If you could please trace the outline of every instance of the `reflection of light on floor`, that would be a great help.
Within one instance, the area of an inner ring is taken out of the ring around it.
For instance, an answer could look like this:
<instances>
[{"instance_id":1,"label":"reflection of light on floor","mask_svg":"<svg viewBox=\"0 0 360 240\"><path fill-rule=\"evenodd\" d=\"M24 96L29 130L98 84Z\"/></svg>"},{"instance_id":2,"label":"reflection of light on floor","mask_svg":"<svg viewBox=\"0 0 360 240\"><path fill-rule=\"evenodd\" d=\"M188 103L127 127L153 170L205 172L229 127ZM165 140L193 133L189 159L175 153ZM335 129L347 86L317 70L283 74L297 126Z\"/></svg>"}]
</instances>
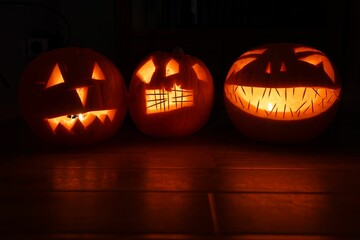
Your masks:
<instances>
[{"instance_id":1,"label":"reflection of light on floor","mask_svg":"<svg viewBox=\"0 0 360 240\"><path fill-rule=\"evenodd\" d=\"M89 168L82 169L74 168L75 169L69 168L60 168L55 170L53 181L54 188L57 190L83 190L104 189L108 189L111 182L111 175L110 177L111 172L105 170Z\"/></svg>"},{"instance_id":2,"label":"reflection of light on floor","mask_svg":"<svg viewBox=\"0 0 360 240\"><path fill-rule=\"evenodd\" d=\"M222 180L218 187L230 192L226 194L218 194L215 198L215 202L222 211L218 213L221 219L227 219L226 223L230 225L220 225L220 229L236 229L237 231L266 232L275 232L282 233L285 231L304 233L304 229L310 233L315 233L331 224L330 218L336 219L336 214L332 211L331 200L332 196L325 194L318 195L317 193L327 191L332 188L327 186L327 180L318 169L247 169L243 171L236 170L225 170L221 175Z\"/></svg>"},{"instance_id":3,"label":"reflection of light on floor","mask_svg":"<svg viewBox=\"0 0 360 240\"><path fill-rule=\"evenodd\" d=\"M55 166L52 182L54 189L63 193L54 200L57 207L51 217L57 221L64 223L68 222L85 221L94 225L98 229L123 229L120 231L127 231L129 227L137 231L145 229L150 232L157 231L168 233L179 232L183 233L192 232L192 228L196 229L200 224L205 230L211 228L211 215L207 208L208 202L207 193L189 192L188 189L193 189L196 181L192 172L185 169L179 169L176 174L168 169L144 168L133 169L125 168L119 168L100 167L95 167L93 161L85 161L82 165L80 160L63 162L58 161L59 165ZM153 153L152 157L168 159L170 152ZM77 230L78 225L75 224L74 229Z\"/></svg>"}]
</instances>

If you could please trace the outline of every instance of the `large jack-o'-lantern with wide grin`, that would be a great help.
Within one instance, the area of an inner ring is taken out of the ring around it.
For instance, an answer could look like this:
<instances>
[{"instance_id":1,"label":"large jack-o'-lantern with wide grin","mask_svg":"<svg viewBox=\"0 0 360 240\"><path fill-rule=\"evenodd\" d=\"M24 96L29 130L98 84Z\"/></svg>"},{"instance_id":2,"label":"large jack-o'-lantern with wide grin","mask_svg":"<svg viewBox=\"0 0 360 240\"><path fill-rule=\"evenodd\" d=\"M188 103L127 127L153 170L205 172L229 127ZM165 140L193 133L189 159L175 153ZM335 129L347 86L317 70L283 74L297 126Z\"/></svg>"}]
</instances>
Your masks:
<instances>
[{"instance_id":1,"label":"large jack-o'-lantern with wide grin","mask_svg":"<svg viewBox=\"0 0 360 240\"><path fill-rule=\"evenodd\" d=\"M127 93L125 83L121 74L115 65L108 59L94 50L82 48L63 48L44 53L31 62L23 74L20 84L19 93L21 110L25 119L32 129L43 138L59 143L70 145L86 144L104 140L116 132L124 119L127 108Z\"/></svg>"},{"instance_id":2,"label":"large jack-o'-lantern with wide grin","mask_svg":"<svg viewBox=\"0 0 360 240\"><path fill-rule=\"evenodd\" d=\"M189 135L197 131L204 126L212 110L214 90L212 77L204 63L198 59L192 56L184 54L180 48L176 48L173 53L163 52L154 52L144 59L139 65L135 71L131 80L129 92L129 109L133 120L138 128L143 132L149 135L161 137L168 137Z\"/></svg>"},{"instance_id":3,"label":"large jack-o'-lantern with wide grin","mask_svg":"<svg viewBox=\"0 0 360 240\"><path fill-rule=\"evenodd\" d=\"M230 118L234 124L241 132L250 137L273 142L295 142L308 140L317 136L324 131L334 117L338 105L341 88L339 77L332 64L325 54L318 50L308 46L286 43L264 45L246 52L239 57L229 70L224 87L224 94L225 104Z\"/></svg>"}]
</instances>

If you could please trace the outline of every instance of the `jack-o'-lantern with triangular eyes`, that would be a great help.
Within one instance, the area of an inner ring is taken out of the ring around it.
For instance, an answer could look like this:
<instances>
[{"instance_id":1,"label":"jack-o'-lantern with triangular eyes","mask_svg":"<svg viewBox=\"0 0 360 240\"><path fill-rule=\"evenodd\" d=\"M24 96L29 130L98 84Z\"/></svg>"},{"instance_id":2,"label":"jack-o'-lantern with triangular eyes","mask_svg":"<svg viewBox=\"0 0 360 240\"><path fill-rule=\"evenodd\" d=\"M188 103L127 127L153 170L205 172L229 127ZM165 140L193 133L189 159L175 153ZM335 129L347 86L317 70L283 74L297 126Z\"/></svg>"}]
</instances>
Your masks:
<instances>
[{"instance_id":1,"label":"jack-o'-lantern with triangular eyes","mask_svg":"<svg viewBox=\"0 0 360 240\"><path fill-rule=\"evenodd\" d=\"M339 96L341 91L340 78L332 63L325 54L315 48L303 45L287 43L275 43L261 46L246 52L239 57L229 70L224 86L224 97L226 109L231 120L242 133L252 138L273 142L298 142L310 140L321 134L328 126L335 116L339 103Z\"/></svg>"},{"instance_id":2,"label":"jack-o'-lantern with triangular eyes","mask_svg":"<svg viewBox=\"0 0 360 240\"><path fill-rule=\"evenodd\" d=\"M172 53L168 52L154 52L144 59L139 65L135 71L131 80L129 91L129 109L133 120L137 127L143 132L151 136L164 137L182 136L189 135L201 129L205 124L212 110L214 90L212 77L209 71L203 62L192 56L184 54L180 48L176 48Z\"/></svg>"},{"instance_id":3,"label":"jack-o'-lantern with triangular eyes","mask_svg":"<svg viewBox=\"0 0 360 240\"><path fill-rule=\"evenodd\" d=\"M127 92L124 80L118 68L107 58L94 50L83 48L63 48L44 53L32 61L23 73L19 89L19 99L22 114L29 126L39 135L45 139L54 142L67 145L79 145L97 142L106 139L115 133L121 125L125 117L127 108Z\"/></svg>"}]
</instances>

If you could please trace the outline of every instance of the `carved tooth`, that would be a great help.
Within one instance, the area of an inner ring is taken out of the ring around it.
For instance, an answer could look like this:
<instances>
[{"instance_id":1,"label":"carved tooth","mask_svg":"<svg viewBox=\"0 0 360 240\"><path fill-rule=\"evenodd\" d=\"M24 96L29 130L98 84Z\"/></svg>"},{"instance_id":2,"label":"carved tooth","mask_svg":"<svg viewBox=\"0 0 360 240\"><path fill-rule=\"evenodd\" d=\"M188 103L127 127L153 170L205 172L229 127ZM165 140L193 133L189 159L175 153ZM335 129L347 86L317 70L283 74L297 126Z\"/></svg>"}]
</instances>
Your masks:
<instances>
[{"instance_id":1,"label":"carved tooth","mask_svg":"<svg viewBox=\"0 0 360 240\"><path fill-rule=\"evenodd\" d=\"M78 120L77 118L68 120L67 117L63 117L61 121L60 122L61 125L63 126L70 132L75 124Z\"/></svg>"},{"instance_id":2,"label":"carved tooth","mask_svg":"<svg viewBox=\"0 0 360 240\"><path fill-rule=\"evenodd\" d=\"M303 93L302 100L303 100L307 89L306 86Z\"/></svg>"},{"instance_id":3,"label":"carved tooth","mask_svg":"<svg viewBox=\"0 0 360 240\"><path fill-rule=\"evenodd\" d=\"M107 116L109 115L106 114L99 114L101 115L97 115L97 118L104 124L105 121Z\"/></svg>"},{"instance_id":4,"label":"carved tooth","mask_svg":"<svg viewBox=\"0 0 360 240\"><path fill-rule=\"evenodd\" d=\"M279 96L280 98L281 96L278 90L277 89L276 87L275 89L276 91Z\"/></svg>"},{"instance_id":5,"label":"carved tooth","mask_svg":"<svg viewBox=\"0 0 360 240\"><path fill-rule=\"evenodd\" d=\"M277 104L276 102L271 110L270 115L272 113L275 108Z\"/></svg>"},{"instance_id":6,"label":"carved tooth","mask_svg":"<svg viewBox=\"0 0 360 240\"><path fill-rule=\"evenodd\" d=\"M311 99L312 113L314 113L314 109L313 100Z\"/></svg>"},{"instance_id":7,"label":"carved tooth","mask_svg":"<svg viewBox=\"0 0 360 240\"><path fill-rule=\"evenodd\" d=\"M313 89L315 93L315 97L317 94L320 98L321 96L315 88L313 88Z\"/></svg>"},{"instance_id":8,"label":"carved tooth","mask_svg":"<svg viewBox=\"0 0 360 240\"><path fill-rule=\"evenodd\" d=\"M85 117L82 119L80 119L80 121L84 127L85 128L87 128L95 119L96 117L97 116L91 113L87 113Z\"/></svg>"},{"instance_id":9,"label":"carved tooth","mask_svg":"<svg viewBox=\"0 0 360 240\"><path fill-rule=\"evenodd\" d=\"M297 112L301 111L300 110L304 105L304 103L305 105L307 101L305 101L305 103L304 101L296 111Z\"/></svg>"},{"instance_id":10,"label":"carved tooth","mask_svg":"<svg viewBox=\"0 0 360 240\"><path fill-rule=\"evenodd\" d=\"M46 119L51 128L54 133L55 131L58 126L59 122L57 118L53 118L51 119Z\"/></svg>"},{"instance_id":11,"label":"carved tooth","mask_svg":"<svg viewBox=\"0 0 360 240\"><path fill-rule=\"evenodd\" d=\"M307 113L306 112L310 107L310 105L304 110L303 114ZM300 111L299 110L299 112L300 112Z\"/></svg>"},{"instance_id":12,"label":"carved tooth","mask_svg":"<svg viewBox=\"0 0 360 240\"><path fill-rule=\"evenodd\" d=\"M331 95L328 100L327 103L329 103L332 98L333 95Z\"/></svg>"},{"instance_id":13,"label":"carved tooth","mask_svg":"<svg viewBox=\"0 0 360 240\"><path fill-rule=\"evenodd\" d=\"M117 110L115 109L109 109L111 110L107 110L107 114L111 122L112 121L113 121L114 118Z\"/></svg>"},{"instance_id":14,"label":"carved tooth","mask_svg":"<svg viewBox=\"0 0 360 240\"><path fill-rule=\"evenodd\" d=\"M233 84L233 91L235 94L237 90L239 85L234 86Z\"/></svg>"},{"instance_id":15,"label":"carved tooth","mask_svg":"<svg viewBox=\"0 0 360 240\"><path fill-rule=\"evenodd\" d=\"M265 87L262 97L263 100L266 90L268 89L266 88Z\"/></svg>"},{"instance_id":16,"label":"carved tooth","mask_svg":"<svg viewBox=\"0 0 360 240\"><path fill-rule=\"evenodd\" d=\"M246 97L246 93L242 85L241 88L245 95Z\"/></svg>"}]
</instances>

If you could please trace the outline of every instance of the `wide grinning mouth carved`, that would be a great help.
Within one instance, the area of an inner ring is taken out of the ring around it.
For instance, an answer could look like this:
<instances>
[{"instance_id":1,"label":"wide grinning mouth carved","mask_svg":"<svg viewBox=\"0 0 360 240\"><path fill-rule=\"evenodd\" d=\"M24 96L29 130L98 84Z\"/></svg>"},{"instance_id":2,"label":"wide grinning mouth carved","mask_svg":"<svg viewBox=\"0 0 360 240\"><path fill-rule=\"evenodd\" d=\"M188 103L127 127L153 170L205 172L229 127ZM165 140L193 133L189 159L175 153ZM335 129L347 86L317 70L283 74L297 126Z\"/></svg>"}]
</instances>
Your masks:
<instances>
[{"instance_id":1,"label":"wide grinning mouth carved","mask_svg":"<svg viewBox=\"0 0 360 240\"><path fill-rule=\"evenodd\" d=\"M180 88L182 87L175 84L174 85L169 92L163 88L164 89L157 89L145 90L146 100L147 114L151 114L172 111L180 108L187 107L191 107L194 103L193 94L193 90L187 90Z\"/></svg>"},{"instance_id":2,"label":"wide grinning mouth carved","mask_svg":"<svg viewBox=\"0 0 360 240\"><path fill-rule=\"evenodd\" d=\"M320 87L302 87L280 88L268 88L244 86L225 84L225 94L228 100L240 109L250 114L260 117L278 120L298 120L312 117L324 112L328 109L338 100L341 88L335 89Z\"/></svg>"},{"instance_id":3,"label":"wide grinning mouth carved","mask_svg":"<svg viewBox=\"0 0 360 240\"><path fill-rule=\"evenodd\" d=\"M72 114L65 115L51 118L46 118L45 120L50 126L54 133L55 133L57 129L60 125L62 126L70 132L72 131L72 129L77 122L81 124L85 129L97 118L103 123L104 123L107 118L112 122L114 118L117 110L115 109L109 109L107 110L103 110L91 111L82 113Z\"/></svg>"}]
</instances>

